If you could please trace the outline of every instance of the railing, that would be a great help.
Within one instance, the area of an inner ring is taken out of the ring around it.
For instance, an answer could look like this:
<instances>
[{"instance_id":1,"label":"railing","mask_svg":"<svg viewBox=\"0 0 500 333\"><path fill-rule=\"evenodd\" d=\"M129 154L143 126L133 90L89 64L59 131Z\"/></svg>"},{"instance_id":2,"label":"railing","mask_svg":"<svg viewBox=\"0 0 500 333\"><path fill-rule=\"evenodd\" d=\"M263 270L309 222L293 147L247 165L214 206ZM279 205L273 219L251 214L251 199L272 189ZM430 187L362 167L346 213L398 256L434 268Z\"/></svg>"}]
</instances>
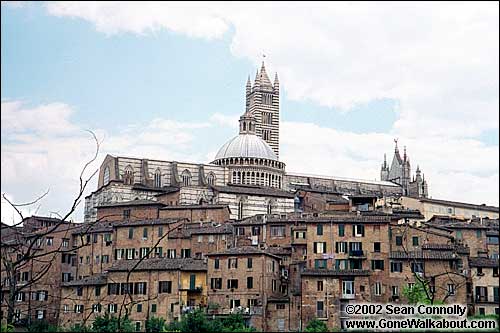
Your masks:
<instances>
[{"instance_id":1,"label":"railing","mask_svg":"<svg viewBox=\"0 0 500 333\"><path fill-rule=\"evenodd\" d=\"M317 310L317 318L326 318L326 312L323 310Z\"/></svg>"},{"instance_id":2,"label":"railing","mask_svg":"<svg viewBox=\"0 0 500 333\"><path fill-rule=\"evenodd\" d=\"M351 257L365 257L365 254L363 250L350 250L348 255Z\"/></svg>"},{"instance_id":3,"label":"railing","mask_svg":"<svg viewBox=\"0 0 500 333\"><path fill-rule=\"evenodd\" d=\"M342 293L342 299L353 299L355 298L355 294L353 293Z\"/></svg>"}]
</instances>

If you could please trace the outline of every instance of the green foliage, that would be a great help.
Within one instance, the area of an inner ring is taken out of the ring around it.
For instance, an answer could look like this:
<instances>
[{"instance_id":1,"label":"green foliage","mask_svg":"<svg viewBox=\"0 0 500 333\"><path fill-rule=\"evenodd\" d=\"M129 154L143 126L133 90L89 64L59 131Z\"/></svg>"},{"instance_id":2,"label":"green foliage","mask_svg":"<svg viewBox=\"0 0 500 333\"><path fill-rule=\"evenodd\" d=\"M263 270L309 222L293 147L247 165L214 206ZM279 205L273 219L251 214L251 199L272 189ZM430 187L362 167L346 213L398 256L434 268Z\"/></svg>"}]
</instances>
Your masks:
<instances>
[{"instance_id":1,"label":"green foliage","mask_svg":"<svg viewBox=\"0 0 500 333\"><path fill-rule=\"evenodd\" d=\"M431 301L427 295L428 292L430 296L430 292L427 286L422 283L421 281L417 281L412 288L408 287L404 287L402 292L403 296L407 298L409 304L431 304Z\"/></svg>"},{"instance_id":2,"label":"green foliage","mask_svg":"<svg viewBox=\"0 0 500 333\"><path fill-rule=\"evenodd\" d=\"M255 328L251 327L246 327L244 318L239 314L233 314L223 319L215 319L211 320L206 317L205 313L201 310L197 310L183 316L181 321L171 323L165 327L164 332L256 332Z\"/></svg>"},{"instance_id":3,"label":"green foliage","mask_svg":"<svg viewBox=\"0 0 500 333\"><path fill-rule=\"evenodd\" d=\"M97 332L109 333L122 332L134 332L135 330L131 322L128 318L123 318L119 319L118 317L110 316L107 314L103 316L97 316L94 321L92 325L92 331Z\"/></svg>"},{"instance_id":4,"label":"green foliage","mask_svg":"<svg viewBox=\"0 0 500 333\"><path fill-rule=\"evenodd\" d=\"M72 326L71 326L68 331L71 332L78 332L83 333L92 332L91 328L80 324L76 324Z\"/></svg>"},{"instance_id":5,"label":"green foliage","mask_svg":"<svg viewBox=\"0 0 500 333\"><path fill-rule=\"evenodd\" d=\"M157 317L152 317L147 320L145 325L146 331L147 332L162 332L165 326L165 319Z\"/></svg>"},{"instance_id":6,"label":"green foliage","mask_svg":"<svg viewBox=\"0 0 500 333\"><path fill-rule=\"evenodd\" d=\"M14 332L14 326L9 324L10 325L6 324L2 324L0 328L0 332Z\"/></svg>"},{"instance_id":7,"label":"green foliage","mask_svg":"<svg viewBox=\"0 0 500 333\"><path fill-rule=\"evenodd\" d=\"M31 323L27 328L28 328L28 332L61 332L60 328L58 326L49 324L49 323L43 320L36 320Z\"/></svg>"},{"instance_id":8,"label":"green foliage","mask_svg":"<svg viewBox=\"0 0 500 333\"><path fill-rule=\"evenodd\" d=\"M305 332L328 332L328 328L326 324L322 321L321 321L316 318L311 320L307 323L306 329L305 327Z\"/></svg>"}]
</instances>

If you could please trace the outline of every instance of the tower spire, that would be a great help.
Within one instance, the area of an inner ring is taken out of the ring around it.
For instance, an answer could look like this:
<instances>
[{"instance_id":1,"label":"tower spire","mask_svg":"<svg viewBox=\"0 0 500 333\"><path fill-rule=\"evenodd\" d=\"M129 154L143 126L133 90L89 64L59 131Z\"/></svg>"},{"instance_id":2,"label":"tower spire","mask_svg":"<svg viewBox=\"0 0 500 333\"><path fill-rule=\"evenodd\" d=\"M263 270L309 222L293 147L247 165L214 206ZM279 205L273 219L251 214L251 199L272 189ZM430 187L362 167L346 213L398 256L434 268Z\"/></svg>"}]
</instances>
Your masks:
<instances>
[{"instance_id":1,"label":"tower spire","mask_svg":"<svg viewBox=\"0 0 500 333\"><path fill-rule=\"evenodd\" d=\"M275 74L274 82L273 87L274 85L275 90L278 89L279 89L279 81L277 71Z\"/></svg>"}]
</instances>

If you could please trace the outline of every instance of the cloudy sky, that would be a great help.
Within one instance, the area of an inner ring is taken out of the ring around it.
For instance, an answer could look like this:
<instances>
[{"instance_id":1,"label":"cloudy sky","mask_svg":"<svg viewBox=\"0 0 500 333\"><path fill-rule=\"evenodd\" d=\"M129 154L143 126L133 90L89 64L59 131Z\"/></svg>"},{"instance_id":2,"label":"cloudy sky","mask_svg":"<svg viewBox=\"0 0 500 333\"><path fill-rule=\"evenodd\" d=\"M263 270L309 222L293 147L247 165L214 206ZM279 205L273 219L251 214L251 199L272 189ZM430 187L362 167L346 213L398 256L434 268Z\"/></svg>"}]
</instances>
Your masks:
<instances>
[{"instance_id":1,"label":"cloudy sky","mask_svg":"<svg viewBox=\"0 0 500 333\"><path fill-rule=\"evenodd\" d=\"M407 148L413 170L419 165L429 183L431 197L436 198L498 205L499 195L499 2L443 3L215 3L211 4L159 3L52 2L43 3L1 2L1 191L17 202L26 202L49 189L49 194L40 204L25 210L29 213L45 214L66 212L78 188L77 180L82 166L92 155L94 146L87 129L93 130L101 142L100 160L90 167L94 171L107 153L158 159L199 162L210 162L220 146L237 133L237 119L244 109L244 86L248 76L253 77L264 58L269 73L279 72L281 87L281 157L289 171L366 179L378 179L384 153L392 160L395 137ZM13 214L2 201L2 221L11 222ZM81 208L73 218L80 221L83 217Z\"/></svg>"}]
</instances>

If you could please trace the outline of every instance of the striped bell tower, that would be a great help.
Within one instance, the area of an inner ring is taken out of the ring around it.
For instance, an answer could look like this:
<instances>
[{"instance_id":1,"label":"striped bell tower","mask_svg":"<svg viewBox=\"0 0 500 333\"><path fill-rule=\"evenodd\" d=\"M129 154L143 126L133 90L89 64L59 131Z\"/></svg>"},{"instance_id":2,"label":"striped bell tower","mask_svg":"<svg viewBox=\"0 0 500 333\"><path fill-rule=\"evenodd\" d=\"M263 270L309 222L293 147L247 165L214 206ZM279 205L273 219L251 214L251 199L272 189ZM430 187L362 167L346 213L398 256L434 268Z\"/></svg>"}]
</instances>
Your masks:
<instances>
[{"instance_id":1,"label":"striped bell tower","mask_svg":"<svg viewBox=\"0 0 500 333\"><path fill-rule=\"evenodd\" d=\"M253 87L249 77L246 86L246 112L255 117L255 129L256 135L260 137L269 144L279 158L279 124L280 120L279 107L279 82L277 73L275 74L274 83L271 83L265 68L264 62L262 62L261 70L257 72Z\"/></svg>"}]
</instances>

